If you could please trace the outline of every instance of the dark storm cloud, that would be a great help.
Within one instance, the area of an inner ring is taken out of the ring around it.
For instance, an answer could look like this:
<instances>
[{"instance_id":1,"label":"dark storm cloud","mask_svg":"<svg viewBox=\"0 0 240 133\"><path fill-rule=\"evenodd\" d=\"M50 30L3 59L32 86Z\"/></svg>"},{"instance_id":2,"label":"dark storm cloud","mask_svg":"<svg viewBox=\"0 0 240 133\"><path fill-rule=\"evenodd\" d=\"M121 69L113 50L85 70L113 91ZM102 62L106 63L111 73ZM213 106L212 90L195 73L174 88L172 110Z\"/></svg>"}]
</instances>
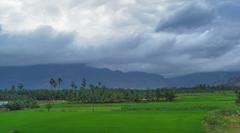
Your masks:
<instances>
[{"instance_id":1,"label":"dark storm cloud","mask_svg":"<svg viewBox=\"0 0 240 133\"><path fill-rule=\"evenodd\" d=\"M49 26L34 28L29 30L27 26L25 31L4 30L10 27L5 19L3 26L3 30L0 34L0 65L22 65L33 64L56 63L83 63L97 67L107 67L115 70L132 71L142 71L163 74L171 76L195 72L231 70L239 70L240 62L240 16L238 13L240 10L240 3L234 0L223 1L215 0L198 0L194 1L176 0L172 2L149 0L132 1L128 0L110 1L105 0L97 2L94 0L80 2L76 0L66 1L56 7L54 2L47 6L39 0L33 0L40 2L41 8L35 10L31 9L30 11L36 11L41 13L43 7L52 7L57 11L56 15L50 13L49 17L47 17L49 11L54 12L51 10L44 10L43 15L44 23L50 21ZM19 24L14 21L11 26ZM37 5L31 2L30 5ZM61 7L66 4L68 7ZM3 18L0 11L0 18ZM35 18L28 21L32 22Z\"/></svg>"},{"instance_id":2,"label":"dark storm cloud","mask_svg":"<svg viewBox=\"0 0 240 133\"><path fill-rule=\"evenodd\" d=\"M198 28L209 24L214 20L215 16L214 12L211 8L206 5L201 5L201 3L191 2L189 3L187 3L178 9L174 10L172 14L168 15L161 21L159 23L156 29L156 31L171 31L186 30Z\"/></svg>"},{"instance_id":3,"label":"dark storm cloud","mask_svg":"<svg viewBox=\"0 0 240 133\"><path fill-rule=\"evenodd\" d=\"M218 2L220 3L216 6L218 6L216 10L218 11L219 15L222 15L220 16L226 19L228 19L232 21L239 21L240 19L240 4L235 1L233 1L229 0L231 1L226 1Z\"/></svg>"},{"instance_id":4,"label":"dark storm cloud","mask_svg":"<svg viewBox=\"0 0 240 133\"><path fill-rule=\"evenodd\" d=\"M55 31L54 29L48 26L44 26L32 31L17 33L0 33L0 40L1 44L0 55L1 65L19 65L39 63L49 63L55 61L53 60L59 61L59 57L60 59L64 57L67 51L69 44L71 44L73 40L73 34L69 33L64 33Z\"/></svg>"}]
</instances>

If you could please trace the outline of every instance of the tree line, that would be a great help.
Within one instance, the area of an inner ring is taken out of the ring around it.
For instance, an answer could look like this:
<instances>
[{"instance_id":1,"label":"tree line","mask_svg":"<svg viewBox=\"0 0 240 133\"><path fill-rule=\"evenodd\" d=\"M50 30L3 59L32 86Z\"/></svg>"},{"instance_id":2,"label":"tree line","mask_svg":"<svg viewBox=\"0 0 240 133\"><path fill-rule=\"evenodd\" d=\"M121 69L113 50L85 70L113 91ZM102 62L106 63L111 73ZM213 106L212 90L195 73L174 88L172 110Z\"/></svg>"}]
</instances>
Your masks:
<instances>
[{"instance_id":1,"label":"tree line","mask_svg":"<svg viewBox=\"0 0 240 133\"><path fill-rule=\"evenodd\" d=\"M147 101L145 102L162 101L172 101L176 98L176 94L175 90L169 89L152 89L140 90L134 89L114 88L108 88L104 86L94 85L90 85L83 88L78 88L74 87L67 89L33 89L35 90L27 89L10 89L0 90L0 101L11 101L14 97L23 96L33 98L37 100L65 100L70 102L85 103L107 103L128 102L142 102Z\"/></svg>"},{"instance_id":2,"label":"tree line","mask_svg":"<svg viewBox=\"0 0 240 133\"><path fill-rule=\"evenodd\" d=\"M63 79L58 77L57 79L51 78L49 81L49 89L26 89L22 83L20 83L16 86L14 85L9 89L0 90L0 101L9 101L7 107L12 110L15 110L25 108L33 108L38 107L37 100L44 100L48 101L47 107L49 111L50 110L55 100L63 100L67 101L71 103L109 103L132 102L153 102L166 101L170 102L175 100L176 96L176 93L186 93L213 92L218 91L223 92L227 90L235 90L236 94L238 94L238 99L236 102L240 103L240 93L238 88L223 86L222 85L216 86L212 86L203 84L197 85L193 87L183 88L167 88L145 89L141 90L137 89L115 88L109 88L103 85L100 82L95 85L93 84L88 84L85 78L82 79L80 84L78 86L73 80L67 89L62 89L61 86Z\"/></svg>"}]
</instances>

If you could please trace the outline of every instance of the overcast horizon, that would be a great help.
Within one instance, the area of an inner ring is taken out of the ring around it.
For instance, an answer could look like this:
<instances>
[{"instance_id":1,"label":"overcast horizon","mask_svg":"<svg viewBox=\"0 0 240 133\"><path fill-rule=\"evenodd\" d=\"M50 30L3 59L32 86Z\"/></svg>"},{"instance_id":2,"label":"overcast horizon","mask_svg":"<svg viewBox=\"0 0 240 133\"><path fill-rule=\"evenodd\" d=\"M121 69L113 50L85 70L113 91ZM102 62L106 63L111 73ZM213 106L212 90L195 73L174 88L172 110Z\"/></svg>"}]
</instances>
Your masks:
<instances>
[{"instance_id":1,"label":"overcast horizon","mask_svg":"<svg viewBox=\"0 0 240 133\"><path fill-rule=\"evenodd\" d=\"M68 0L53 0L49 1L45 0L2 0L0 3L0 66L24 65L47 64L84 64L95 67L108 68L112 70L131 71L138 71L159 74L169 76L183 75L189 73L219 71L235 71L240 70L240 3L236 0L173 0L170 2L167 0Z\"/></svg>"}]
</instances>

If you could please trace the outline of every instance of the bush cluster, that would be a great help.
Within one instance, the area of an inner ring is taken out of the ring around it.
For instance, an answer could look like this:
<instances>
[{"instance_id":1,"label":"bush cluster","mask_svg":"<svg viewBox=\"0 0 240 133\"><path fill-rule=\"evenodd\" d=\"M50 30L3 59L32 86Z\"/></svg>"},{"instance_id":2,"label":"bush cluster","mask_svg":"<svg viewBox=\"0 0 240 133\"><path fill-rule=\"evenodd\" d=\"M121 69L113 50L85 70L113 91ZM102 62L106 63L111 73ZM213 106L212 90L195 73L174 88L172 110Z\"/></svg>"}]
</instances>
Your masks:
<instances>
[{"instance_id":1,"label":"bush cluster","mask_svg":"<svg viewBox=\"0 0 240 133\"><path fill-rule=\"evenodd\" d=\"M10 110L20 110L26 108L38 108L39 106L37 100L34 99L29 97L23 96L16 96L15 98L8 102L9 103L5 105L6 108Z\"/></svg>"},{"instance_id":2,"label":"bush cluster","mask_svg":"<svg viewBox=\"0 0 240 133\"><path fill-rule=\"evenodd\" d=\"M211 112L206 115L203 121L203 126L207 133L225 133L225 129L228 129L231 124L236 124L240 123L240 109L238 108L229 108L227 109L219 109Z\"/></svg>"}]
</instances>

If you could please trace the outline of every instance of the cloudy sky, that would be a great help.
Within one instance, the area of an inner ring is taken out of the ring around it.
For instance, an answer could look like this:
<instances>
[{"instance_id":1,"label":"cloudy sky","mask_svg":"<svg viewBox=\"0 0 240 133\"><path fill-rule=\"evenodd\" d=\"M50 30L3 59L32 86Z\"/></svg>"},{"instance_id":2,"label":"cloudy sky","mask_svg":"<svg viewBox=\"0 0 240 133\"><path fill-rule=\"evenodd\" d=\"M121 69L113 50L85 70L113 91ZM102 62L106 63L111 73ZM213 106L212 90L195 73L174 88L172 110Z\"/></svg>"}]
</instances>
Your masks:
<instances>
[{"instance_id":1,"label":"cloudy sky","mask_svg":"<svg viewBox=\"0 0 240 133\"><path fill-rule=\"evenodd\" d=\"M55 63L82 63L96 67L106 67L114 70L131 71L141 71L162 74L168 76L180 75L188 73L212 71L221 71L240 70L240 0L60 0L0 0L0 66L13 65L25 65Z\"/></svg>"}]
</instances>

